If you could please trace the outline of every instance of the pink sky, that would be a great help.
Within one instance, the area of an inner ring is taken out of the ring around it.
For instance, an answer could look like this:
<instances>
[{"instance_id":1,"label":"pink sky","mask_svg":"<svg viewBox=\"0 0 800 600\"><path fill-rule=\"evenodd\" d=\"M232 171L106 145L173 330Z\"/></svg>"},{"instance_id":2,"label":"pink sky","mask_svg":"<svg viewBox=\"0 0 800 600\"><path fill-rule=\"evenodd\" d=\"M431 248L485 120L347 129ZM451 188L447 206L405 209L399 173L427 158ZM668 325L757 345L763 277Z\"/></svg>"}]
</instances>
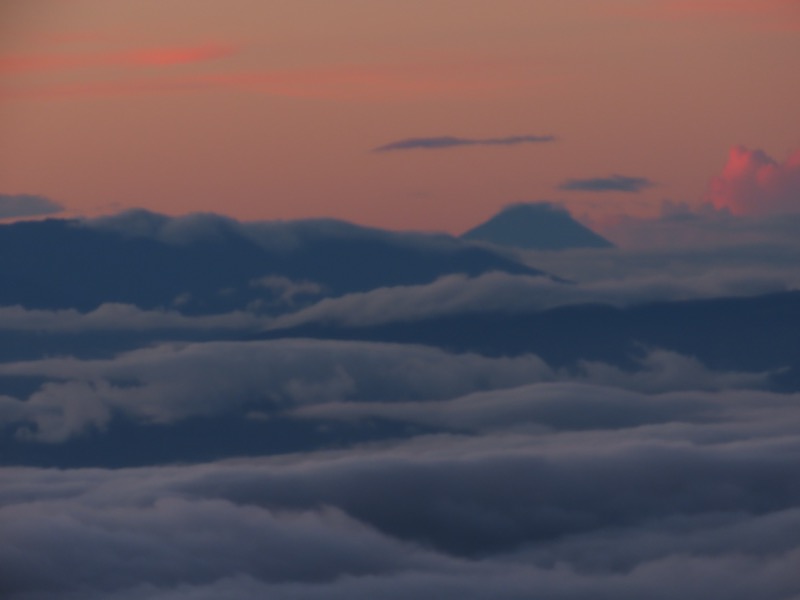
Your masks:
<instances>
[{"instance_id":1,"label":"pink sky","mask_svg":"<svg viewBox=\"0 0 800 600\"><path fill-rule=\"evenodd\" d=\"M0 7L0 194L39 194L64 204L68 215L95 215L138 206L171 214L207 210L249 220L330 216L376 226L462 232L512 201L561 200L578 216L656 214L664 199L696 205L709 199L722 206L720 181L738 181L725 161L761 149L782 169L792 168L800 141L800 2L787 0L140 0L11 0ZM609 178L616 173L653 182L638 192L592 192L558 188L566 180ZM450 135L470 144L372 153L374 148L410 138L434 138ZM553 143L478 143L525 135L557 137ZM779 206L791 209L794 175L785 175L779 185L790 185Z\"/></svg>"}]
</instances>

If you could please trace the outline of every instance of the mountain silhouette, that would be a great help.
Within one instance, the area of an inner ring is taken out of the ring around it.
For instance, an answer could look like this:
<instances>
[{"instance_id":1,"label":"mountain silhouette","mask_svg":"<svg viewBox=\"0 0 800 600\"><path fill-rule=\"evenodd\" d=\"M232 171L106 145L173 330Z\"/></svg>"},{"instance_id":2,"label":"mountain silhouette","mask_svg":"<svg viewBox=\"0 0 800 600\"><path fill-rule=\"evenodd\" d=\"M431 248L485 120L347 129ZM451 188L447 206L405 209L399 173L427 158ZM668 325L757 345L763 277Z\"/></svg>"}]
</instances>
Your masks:
<instances>
[{"instance_id":1,"label":"mountain silhouette","mask_svg":"<svg viewBox=\"0 0 800 600\"><path fill-rule=\"evenodd\" d=\"M461 273L472 276L491 271L538 275L543 273L485 248L477 248L450 236L386 231L330 220L242 223L221 216L208 214L174 218L143 211L134 211L95 221L53 219L0 225L0 305L22 305L30 308L91 310L106 302L126 303L145 308L171 307L187 314L210 314L244 308L260 301L268 312L278 311L282 291L261 283L266 278L278 278L287 285L302 284L317 289L314 299L387 286L429 283L446 274Z\"/></svg>"},{"instance_id":2,"label":"mountain silhouette","mask_svg":"<svg viewBox=\"0 0 800 600\"><path fill-rule=\"evenodd\" d=\"M496 245L539 250L560 250L572 248L611 248L613 244L578 222L565 209L550 203L543 202L518 204L507 207L487 221L468 231L461 236L465 240L489 242Z\"/></svg>"}]
</instances>

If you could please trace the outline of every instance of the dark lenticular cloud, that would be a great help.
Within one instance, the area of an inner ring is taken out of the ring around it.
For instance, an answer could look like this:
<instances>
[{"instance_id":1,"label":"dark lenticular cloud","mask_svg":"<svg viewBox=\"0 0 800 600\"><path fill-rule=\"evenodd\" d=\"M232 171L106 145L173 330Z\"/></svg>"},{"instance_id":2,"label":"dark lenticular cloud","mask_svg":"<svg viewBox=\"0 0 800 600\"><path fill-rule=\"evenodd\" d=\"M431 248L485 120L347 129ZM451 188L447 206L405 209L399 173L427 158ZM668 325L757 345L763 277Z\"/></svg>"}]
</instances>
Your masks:
<instances>
[{"instance_id":1,"label":"dark lenticular cloud","mask_svg":"<svg viewBox=\"0 0 800 600\"><path fill-rule=\"evenodd\" d=\"M608 177L581 179L569 179L563 182L559 185L559 189L571 191L606 192L614 191L632 193L637 193L654 185L649 179L641 177L633 177L615 174Z\"/></svg>"},{"instance_id":2,"label":"dark lenticular cloud","mask_svg":"<svg viewBox=\"0 0 800 600\"><path fill-rule=\"evenodd\" d=\"M43 196L24 194L13 195L7 194L0 194L0 218L8 218L34 216L53 214L62 212L64 208L61 204Z\"/></svg>"},{"instance_id":3,"label":"dark lenticular cloud","mask_svg":"<svg viewBox=\"0 0 800 600\"><path fill-rule=\"evenodd\" d=\"M428 149L444 149L463 146L510 146L524 144L542 143L555 141L555 137L551 135L522 135L497 138L463 138L450 136L410 138L389 143L375 148L372 152L383 152L401 150Z\"/></svg>"}]
</instances>

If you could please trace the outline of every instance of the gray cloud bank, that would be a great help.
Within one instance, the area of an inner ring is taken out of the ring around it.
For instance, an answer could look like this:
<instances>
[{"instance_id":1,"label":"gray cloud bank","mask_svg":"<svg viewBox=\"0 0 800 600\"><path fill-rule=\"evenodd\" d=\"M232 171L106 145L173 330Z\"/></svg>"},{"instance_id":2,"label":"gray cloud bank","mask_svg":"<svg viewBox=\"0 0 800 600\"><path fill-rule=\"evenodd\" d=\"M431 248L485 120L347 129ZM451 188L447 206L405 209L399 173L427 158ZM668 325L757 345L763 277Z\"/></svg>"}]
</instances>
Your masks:
<instances>
[{"instance_id":1,"label":"gray cloud bank","mask_svg":"<svg viewBox=\"0 0 800 600\"><path fill-rule=\"evenodd\" d=\"M725 296L752 296L800 288L800 275L795 270L744 268L723 270L715 274L648 274L629 279L592 281L572 284L560 283L546 277L535 277L494 272L472 278L461 275L446 276L426 285L386 287L322 300L306 308L276 318L268 325L271 330L315 323L355 326L366 326L399 321L413 321L433 317L480 312L522 313L564 306L597 303L623 307L659 301L674 301Z\"/></svg>"},{"instance_id":2,"label":"gray cloud bank","mask_svg":"<svg viewBox=\"0 0 800 600\"><path fill-rule=\"evenodd\" d=\"M0 378L33 378L37 383L30 395L0 397L0 430L25 444L60 444L103 432L111 417L166 428L189 418L248 413L253 420L282 416L319 424L352 423L367 428L386 422L402 424L404 434L331 449L310 448L290 455L128 469L76 469L0 467L0 596L9 600L143 600L403 598L414 597L519 600L537 596L578 600L659 598L707 599L710 592L730 600L795 600L800 593L796 568L800 555L800 487L796 475L800 462L800 395L762 390L768 374L716 371L693 358L659 350L647 352L633 369L584 360L571 369L554 369L535 356L489 357L411 345L311 340L280 340L158 344L104 359L52 358L0 363ZM48 315L69 323L80 315Z\"/></svg>"},{"instance_id":3,"label":"gray cloud bank","mask_svg":"<svg viewBox=\"0 0 800 600\"><path fill-rule=\"evenodd\" d=\"M455 354L424 346L379 343L308 340L279 340L251 342L216 342L163 344L128 352L109 359L50 358L0 364L0 377L39 377L43 382L26 397L0 396L0 426L21 440L56 443L94 431L104 431L115 414L140 423L167 424L195 417L250 412L268 417L308 405L336 402L422 402L455 398L478 391L511 388L538 382L569 381L619 386L639 390L757 388L767 383L766 373L719 373L690 358L667 352L650 353L633 373L597 362L582 362L574 369L553 369L535 355L493 358L474 354Z\"/></svg>"},{"instance_id":4,"label":"gray cloud bank","mask_svg":"<svg viewBox=\"0 0 800 600\"><path fill-rule=\"evenodd\" d=\"M0 330L45 333L51 334L64 333L74 333L136 331L180 330L195 331L225 330L244 331L267 326L271 320L243 311L236 311L226 314L202 316L187 316L173 310L144 310L132 305L117 303L104 303L92 311L82 312L72 309L53 310L27 309L21 306L0 306Z\"/></svg>"},{"instance_id":5,"label":"gray cloud bank","mask_svg":"<svg viewBox=\"0 0 800 600\"><path fill-rule=\"evenodd\" d=\"M457 431L347 449L192 465L113 470L2 469L0 493L0 594L10 600L77 598L91 600L247 598L309 599L430 597L523 599L537 596L574 599L707 598L710 591L732 600L793 600L800 592L796 566L800 556L800 486L795 475L800 464L798 396L749 391L644 393L586 384L544 383L501 392L470 395L451 401L364 405L360 416L348 412L348 405L329 404L326 410L357 419L384 408L394 418L445 422Z\"/></svg>"},{"instance_id":6,"label":"gray cloud bank","mask_svg":"<svg viewBox=\"0 0 800 600\"><path fill-rule=\"evenodd\" d=\"M14 195L8 194L0 194L0 219L21 217L40 216L59 213L64 210L64 206L53 200L46 197L37 195L21 194Z\"/></svg>"},{"instance_id":7,"label":"gray cloud bank","mask_svg":"<svg viewBox=\"0 0 800 600\"><path fill-rule=\"evenodd\" d=\"M634 177L615 174L608 177L580 179L569 179L563 182L559 185L559 189L567 191L606 192L617 192L636 193L642 191L655 185L651 180L641 177Z\"/></svg>"},{"instance_id":8,"label":"gray cloud bank","mask_svg":"<svg viewBox=\"0 0 800 600\"><path fill-rule=\"evenodd\" d=\"M800 245L800 213L793 213L758 215L734 215L724 208L718 210L707 204L696 207L677 202L665 201L662 205L661 214L654 218L645 218L622 216L613 223L603 227L603 233L621 246L639 249L668 249L674 252L682 248L728 250L739 248L749 248L750 252L778 246L791 247L796 250Z\"/></svg>"},{"instance_id":9,"label":"gray cloud bank","mask_svg":"<svg viewBox=\"0 0 800 600\"><path fill-rule=\"evenodd\" d=\"M372 152L384 152L404 150L426 149L430 150L443 149L466 146L512 146L524 144L532 144L553 142L557 139L551 135L520 135L496 138L466 138L450 136L410 138L393 142L374 148Z\"/></svg>"},{"instance_id":10,"label":"gray cloud bank","mask_svg":"<svg viewBox=\"0 0 800 600\"><path fill-rule=\"evenodd\" d=\"M654 247L646 251L588 250L521 255L578 283L561 284L544 277L491 272L476 276L449 275L426 285L400 285L329 298L275 320L243 311L195 318L170 310L109 303L89 312L0 307L0 330L11 337L144 332L129 351L76 356L53 352L0 361L0 452L16 448L62 452L120 433L113 423L144 430L146 442L178 440L182 425L201 418L220 425L191 443L211 448L235 417L248 422L376 432L370 442L348 437L328 445L312 441L289 454L118 469L0 466L0 598L11 600L391 599L408 598L608 600L672 599L793 600L800 598L800 479L800 394L770 385L773 372L744 372L674 352L649 347L626 366L584 359L557 368L533 354L485 356L411 344L303 339L248 340L265 327L319 322L370 323L480 310L504 313L591 302L628 306L651 301L759 294L798 286L796 222L774 218L754 222L675 212L649 225L659 232L716 231L730 243L682 248ZM308 228L351 234L346 224L240 225L202 216L173 221L144 213L88 224L185 245L235 229L272 248L290 249L302 242ZM288 304L326 292L310 279L266 275L247 284L279 296ZM202 341L163 341L162 332L217 332L237 339ZM423 244L448 245L453 241L426 238ZM644 224L627 224L645 237ZM752 234L737 242L736 230Z\"/></svg>"}]
</instances>

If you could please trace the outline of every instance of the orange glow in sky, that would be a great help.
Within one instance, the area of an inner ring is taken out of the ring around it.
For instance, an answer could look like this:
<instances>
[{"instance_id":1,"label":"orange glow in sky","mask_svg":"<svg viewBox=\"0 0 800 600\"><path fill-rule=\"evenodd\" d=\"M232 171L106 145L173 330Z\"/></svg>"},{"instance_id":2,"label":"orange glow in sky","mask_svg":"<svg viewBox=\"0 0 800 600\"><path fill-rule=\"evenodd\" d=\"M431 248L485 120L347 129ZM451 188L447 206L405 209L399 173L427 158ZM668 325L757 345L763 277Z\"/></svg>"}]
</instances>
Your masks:
<instances>
[{"instance_id":1,"label":"orange glow in sky","mask_svg":"<svg viewBox=\"0 0 800 600\"><path fill-rule=\"evenodd\" d=\"M800 149L800 79L800 3L784 0L406 0L392 3L367 0L140 0L15 0L0 7L0 194L39 194L64 204L68 215L96 215L138 206L171 214L208 210L244 219L279 219L326 216L389 228L464 231L510 202L542 200L562 201L574 214L598 219L611 214L655 215L664 200L700 204L730 176L729 150L742 146L781 159ZM493 144L477 143L376 153L372 149L410 138L455 138L472 141L553 134L548 143ZM606 177L619 173L653 183L639 190L594 192L562 186L564 181Z\"/></svg>"}]
</instances>

